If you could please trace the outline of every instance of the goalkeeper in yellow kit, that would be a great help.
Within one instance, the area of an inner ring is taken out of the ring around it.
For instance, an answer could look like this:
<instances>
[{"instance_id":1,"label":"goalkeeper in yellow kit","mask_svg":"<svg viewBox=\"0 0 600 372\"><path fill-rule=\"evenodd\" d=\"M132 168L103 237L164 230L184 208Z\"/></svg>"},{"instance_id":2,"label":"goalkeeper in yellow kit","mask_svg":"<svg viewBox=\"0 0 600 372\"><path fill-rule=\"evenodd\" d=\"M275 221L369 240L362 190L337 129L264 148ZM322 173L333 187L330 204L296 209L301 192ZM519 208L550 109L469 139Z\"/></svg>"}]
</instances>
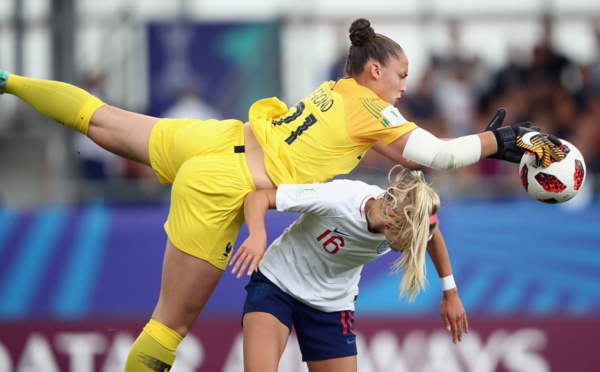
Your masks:
<instances>
[{"instance_id":1,"label":"goalkeeper in yellow kit","mask_svg":"<svg viewBox=\"0 0 600 372\"><path fill-rule=\"evenodd\" d=\"M485 132L444 141L404 119L394 105L406 88L409 61L397 42L375 32L366 19L356 19L349 28L351 44L345 70L348 77L335 81L327 81L291 109L274 97L259 101L250 108L249 123L236 120L161 119L123 110L106 104L82 89L62 82L35 79L9 74L0 70L0 92L17 96L45 115L88 136L98 145L115 154L150 166L163 184L172 184L170 209L165 228L168 237L164 259L160 296L151 318L133 345L126 364L126 371L168 371L175 360L175 350L195 322L218 282L232 254L233 246L244 219L242 207L245 195L253 190L275 188L282 183L290 184L324 182L337 175L350 172L370 147L400 164L450 170L473 164L488 156L518 163L525 148L536 151L540 157L561 157L549 137L533 131L531 122L501 127L504 111L500 110ZM525 133L532 133L536 140L532 142L521 138Z\"/></svg>"}]
</instances>

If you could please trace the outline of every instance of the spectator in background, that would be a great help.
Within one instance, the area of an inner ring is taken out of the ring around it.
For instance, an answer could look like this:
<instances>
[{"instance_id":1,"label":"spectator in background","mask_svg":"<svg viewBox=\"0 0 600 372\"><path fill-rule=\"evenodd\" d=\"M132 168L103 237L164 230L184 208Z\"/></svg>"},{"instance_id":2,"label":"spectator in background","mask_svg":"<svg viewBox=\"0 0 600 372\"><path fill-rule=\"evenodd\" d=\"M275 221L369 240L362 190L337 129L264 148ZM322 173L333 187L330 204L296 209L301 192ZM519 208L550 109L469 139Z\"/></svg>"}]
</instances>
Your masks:
<instances>
[{"instance_id":1,"label":"spectator in background","mask_svg":"<svg viewBox=\"0 0 600 372\"><path fill-rule=\"evenodd\" d=\"M329 74L329 80L337 80L345 76L344 70L347 57L346 53L343 54L339 54L341 55L335 60L330 69Z\"/></svg>"},{"instance_id":2,"label":"spectator in background","mask_svg":"<svg viewBox=\"0 0 600 372\"><path fill-rule=\"evenodd\" d=\"M477 131L474 127L477 114L477 101L475 83L475 61L468 57L461 43L460 36L460 23L453 21L448 24L451 43L449 50L443 57L439 56L434 58L435 64L434 83L436 88L433 92L433 96L437 109L444 118L449 137L460 136Z\"/></svg>"},{"instance_id":3,"label":"spectator in background","mask_svg":"<svg viewBox=\"0 0 600 372\"><path fill-rule=\"evenodd\" d=\"M550 16L546 16L541 19L543 31L541 40L533 49L531 65L529 69L527 82L536 84L555 83L559 83L565 71L573 65L570 59L556 49L553 44L553 37L554 19Z\"/></svg>"},{"instance_id":4,"label":"spectator in background","mask_svg":"<svg viewBox=\"0 0 600 372\"><path fill-rule=\"evenodd\" d=\"M591 88L596 94L600 94L600 20L597 20L594 26L594 30L596 53L595 57L591 63L589 68L590 72Z\"/></svg>"},{"instance_id":5,"label":"spectator in background","mask_svg":"<svg viewBox=\"0 0 600 372\"><path fill-rule=\"evenodd\" d=\"M397 106L401 112L409 112L411 117L415 122L419 122L421 127L431 132L435 135L442 138L449 137L444 117L439 112L437 108L433 93L436 87L435 85L436 63L435 58L432 58L429 63L415 88L406 93L402 100L398 101Z\"/></svg>"},{"instance_id":6,"label":"spectator in background","mask_svg":"<svg viewBox=\"0 0 600 372\"><path fill-rule=\"evenodd\" d=\"M470 133L474 130L474 122L477 115L477 100L469 82L466 66L457 66L448 71L447 74L439 79L434 95L436 106L445 119L449 136L451 137L460 136Z\"/></svg>"},{"instance_id":7,"label":"spectator in background","mask_svg":"<svg viewBox=\"0 0 600 372\"><path fill-rule=\"evenodd\" d=\"M72 143L78 155L79 164L81 177L86 184L81 190L87 194L81 196L85 199L90 198L98 198L103 199L107 196L106 193L107 189L106 184L109 179L119 176L120 170L123 163L121 159L116 155L106 151L96 144L88 136L72 135ZM90 93L101 99L105 99L104 84L105 78L103 74L99 73L89 73L84 78L84 85Z\"/></svg>"},{"instance_id":8,"label":"spectator in background","mask_svg":"<svg viewBox=\"0 0 600 372\"><path fill-rule=\"evenodd\" d=\"M193 86L186 86L181 89L180 93L174 104L169 107L161 116L167 118L191 118L204 120L215 119L220 120L224 118L216 109L204 101L200 88Z\"/></svg>"}]
</instances>

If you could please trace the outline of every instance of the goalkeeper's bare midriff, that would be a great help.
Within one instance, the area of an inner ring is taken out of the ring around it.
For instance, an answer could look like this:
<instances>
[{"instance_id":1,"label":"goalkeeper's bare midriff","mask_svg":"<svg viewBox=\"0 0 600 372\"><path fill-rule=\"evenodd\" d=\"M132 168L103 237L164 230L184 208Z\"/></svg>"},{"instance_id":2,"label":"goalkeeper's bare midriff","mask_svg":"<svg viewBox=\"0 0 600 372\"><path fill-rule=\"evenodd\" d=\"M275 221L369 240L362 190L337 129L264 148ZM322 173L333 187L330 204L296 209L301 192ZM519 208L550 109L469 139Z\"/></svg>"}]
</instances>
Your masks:
<instances>
[{"instance_id":1,"label":"goalkeeper's bare midriff","mask_svg":"<svg viewBox=\"0 0 600 372\"><path fill-rule=\"evenodd\" d=\"M255 136L252 130L249 122L244 124L244 133L245 151L246 161L256 187L258 190L263 189L275 189L276 187L268 175L265 167L264 158L264 153L262 148Z\"/></svg>"}]
</instances>

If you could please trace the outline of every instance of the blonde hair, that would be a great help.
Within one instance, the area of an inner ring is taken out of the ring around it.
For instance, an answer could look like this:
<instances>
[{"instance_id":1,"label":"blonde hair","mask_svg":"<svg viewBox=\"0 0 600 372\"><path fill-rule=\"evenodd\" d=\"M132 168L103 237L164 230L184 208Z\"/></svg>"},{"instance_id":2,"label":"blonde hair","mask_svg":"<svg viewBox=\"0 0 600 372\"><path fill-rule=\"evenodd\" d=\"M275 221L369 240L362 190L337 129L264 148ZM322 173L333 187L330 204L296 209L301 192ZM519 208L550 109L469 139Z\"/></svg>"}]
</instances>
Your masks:
<instances>
[{"instance_id":1,"label":"blonde hair","mask_svg":"<svg viewBox=\"0 0 600 372\"><path fill-rule=\"evenodd\" d=\"M392 231L397 231L394 242L401 247L401 255L392 265L394 274L403 270L402 280L400 286L400 297L407 295L409 301L413 301L421 289L425 287L426 282L425 267L425 256L427 244L432 231L437 225L437 221L430 225L430 217L436 214L440 207L440 200L436 191L424 180L424 174L420 171L414 170L410 172L400 166L391 169L388 178L392 185L387 188L383 198L382 207L383 219ZM392 179L393 172L398 168L400 169L397 175Z\"/></svg>"}]
</instances>

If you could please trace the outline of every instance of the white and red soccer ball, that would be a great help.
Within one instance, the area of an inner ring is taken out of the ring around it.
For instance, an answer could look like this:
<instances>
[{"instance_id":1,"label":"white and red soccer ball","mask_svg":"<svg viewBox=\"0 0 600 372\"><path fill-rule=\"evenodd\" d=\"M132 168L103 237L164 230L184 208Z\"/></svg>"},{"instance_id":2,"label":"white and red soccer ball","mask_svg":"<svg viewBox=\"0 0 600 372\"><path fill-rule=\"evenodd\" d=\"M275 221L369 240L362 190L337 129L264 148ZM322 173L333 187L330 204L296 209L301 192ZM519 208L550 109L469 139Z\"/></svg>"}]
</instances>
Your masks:
<instances>
[{"instance_id":1,"label":"white and red soccer ball","mask_svg":"<svg viewBox=\"0 0 600 372\"><path fill-rule=\"evenodd\" d=\"M561 139L562 144L560 148L566 155L562 161L554 161L546 168L538 166L536 156L531 152L527 151L522 157L519 168L519 175L521 183L530 196L539 201L552 204L556 204L565 202L573 198L579 191L583 185L586 175L586 167L583 157L578 149L570 143Z\"/></svg>"}]
</instances>

